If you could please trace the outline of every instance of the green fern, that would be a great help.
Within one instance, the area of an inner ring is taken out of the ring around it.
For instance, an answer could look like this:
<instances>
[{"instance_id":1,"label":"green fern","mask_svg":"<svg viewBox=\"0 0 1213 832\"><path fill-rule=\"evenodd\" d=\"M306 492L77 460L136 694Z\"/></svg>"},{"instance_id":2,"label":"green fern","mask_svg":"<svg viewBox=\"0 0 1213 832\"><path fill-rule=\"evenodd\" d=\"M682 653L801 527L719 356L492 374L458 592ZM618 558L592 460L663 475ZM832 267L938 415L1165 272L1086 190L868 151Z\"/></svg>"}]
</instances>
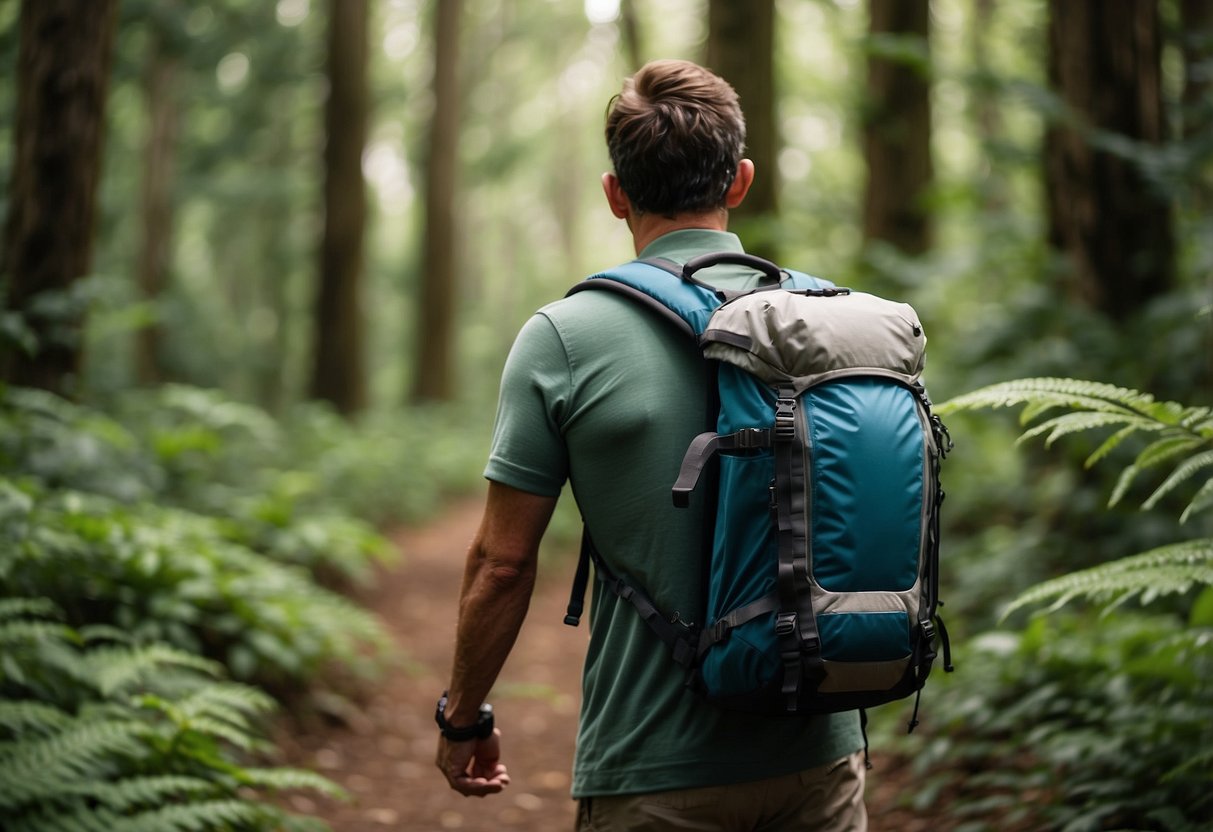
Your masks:
<instances>
[{"instance_id":1,"label":"green fern","mask_svg":"<svg viewBox=\"0 0 1213 832\"><path fill-rule=\"evenodd\" d=\"M943 415L963 410L1023 406L1020 419L1025 428L1019 442L1043 436L1046 447L1071 434L1109 428L1116 428L1086 460L1087 468L1105 459L1130 438L1143 435L1151 438L1120 473L1107 504L1118 505L1142 471L1171 467L1161 482L1141 504L1143 510L1155 509L1164 498L1195 482L1195 493L1178 518L1183 525L1196 514L1213 509L1213 407L1187 407L1175 402L1160 402L1140 391L1094 382L1060 378L1029 378L988 386L943 403L936 408ZM1051 580L1026 591L1014 600L1004 615L1027 606L1053 601L1051 610L1079 597L1103 603L1121 603L1137 596L1146 602L1162 595L1184 592L1198 585L1213 585L1213 538L1201 538L1179 543Z\"/></svg>"},{"instance_id":2,"label":"green fern","mask_svg":"<svg viewBox=\"0 0 1213 832\"><path fill-rule=\"evenodd\" d=\"M1119 604L1139 595L1145 602L1164 595L1182 593L1198 585L1213 585L1213 537L1172 544L1087 569L1073 572L1037 585L1018 596L1005 611L1004 618L1018 609L1051 601L1050 611L1061 607L1072 599L1083 597L1099 602Z\"/></svg>"},{"instance_id":3,"label":"green fern","mask_svg":"<svg viewBox=\"0 0 1213 832\"><path fill-rule=\"evenodd\" d=\"M9 618L0 621L0 630L8 633L0 698L0 812L6 832L114 832L118 830L186 830L239 829L258 832L310 826L256 797L257 792L299 788L339 797L345 792L321 776L300 770L247 767L245 753L265 748L253 721L273 708L273 700L257 689L217 679L221 666L163 644L113 644L114 632L97 632L91 640L54 621L23 616L57 617L58 610L40 601L9 599L3 606ZM37 700L41 690L57 691L64 706Z\"/></svg>"},{"instance_id":4,"label":"green fern","mask_svg":"<svg viewBox=\"0 0 1213 832\"><path fill-rule=\"evenodd\" d=\"M71 720L71 716L58 708L48 704L28 700L16 701L0 700L0 735L10 736L22 734L31 734L41 736L46 736L62 731Z\"/></svg>"},{"instance_id":5,"label":"green fern","mask_svg":"<svg viewBox=\"0 0 1213 832\"><path fill-rule=\"evenodd\" d=\"M104 778L109 768L118 760L139 758L144 747L142 740L148 730L146 726L134 720L76 720L69 728L55 735L42 739L0 743L0 810L11 810L60 793L65 782Z\"/></svg>"}]
</instances>

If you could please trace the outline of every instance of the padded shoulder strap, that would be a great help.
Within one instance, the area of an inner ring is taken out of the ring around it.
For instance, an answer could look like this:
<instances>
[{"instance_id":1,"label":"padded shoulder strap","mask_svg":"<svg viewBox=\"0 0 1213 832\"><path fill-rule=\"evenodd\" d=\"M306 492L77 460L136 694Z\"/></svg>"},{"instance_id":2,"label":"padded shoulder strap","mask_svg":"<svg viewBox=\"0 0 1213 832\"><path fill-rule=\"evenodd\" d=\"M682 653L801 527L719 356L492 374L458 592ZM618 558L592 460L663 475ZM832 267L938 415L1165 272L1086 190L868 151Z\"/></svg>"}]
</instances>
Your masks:
<instances>
[{"instance_id":1,"label":"padded shoulder strap","mask_svg":"<svg viewBox=\"0 0 1213 832\"><path fill-rule=\"evenodd\" d=\"M706 329L709 318L722 301L709 288L682 280L679 266L669 261L652 259L632 261L589 277L569 289L568 295L591 289L607 290L630 297L664 317L695 341Z\"/></svg>"},{"instance_id":2,"label":"padded shoulder strap","mask_svg":"<svg viewBox=\"0 0 1213 832\"><path fill-rule=\"evenodd\" d=\"M608 270L594 274L572 287L565 296L589 289L607 290L629 297L656 312L697 342L707 329L709 320L724 298L709 286L683 279L680 267L674 262L657 258L631 261ZM763 288L806 289L820 289L835 286L832 282L802 272L783 270L788 277L780 285Z\"/></svg>"}]
</instances>

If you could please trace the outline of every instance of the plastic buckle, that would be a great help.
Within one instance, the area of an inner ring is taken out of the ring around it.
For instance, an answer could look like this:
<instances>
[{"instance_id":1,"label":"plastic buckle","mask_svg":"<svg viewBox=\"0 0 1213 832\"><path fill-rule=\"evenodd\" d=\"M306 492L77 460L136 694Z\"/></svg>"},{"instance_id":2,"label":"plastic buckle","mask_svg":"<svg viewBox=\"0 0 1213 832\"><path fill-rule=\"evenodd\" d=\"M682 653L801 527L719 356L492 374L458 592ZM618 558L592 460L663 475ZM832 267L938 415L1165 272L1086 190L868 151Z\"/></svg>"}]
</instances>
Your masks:
<instances>
[{"instance_id":1,"label":"plastic buckle","mask_svg":"<svg viewBox=\"0 0 1213 832\"><path fill-rule=\"evenodd\" d=\"M794 399L778 399L776 405L774 436L777 441L789 441L795 439L795 421L796 403Z\"/></svg>"},{"instance_id":2,"label":"plastic buckle","mask_svg":"<svg viewBox=\"0 0 1213 832\"><path fill-rule=\"evenodd\" d=\"M793 634L796 629L797 618L796 613L789 612L779 613L777 617L775 629L777 635L782 636L788 636Z\"/></svg>"},{"instance_id":3,"label":"plastic buckle","mask_svg":"<svg viewBox=\"0 0 1213 832\"><path fill-rule=\"evenodd\" d=\"M933 641L936 633L936 629L932 621L928 620L920 621L920 627L926 640L929 642Z\"/></svg>"},{"instance_id":4,"label":"plastic buckle","mask_svg":"<svg viewBox=\"0 0 1213 832\"><path fill-rule=\"evenodd\" d=\"M745 428L736 432L736 448L747 450L766 447L769 443L769 436L768 431L758 428Z\"/></svg>"}]
</instances>

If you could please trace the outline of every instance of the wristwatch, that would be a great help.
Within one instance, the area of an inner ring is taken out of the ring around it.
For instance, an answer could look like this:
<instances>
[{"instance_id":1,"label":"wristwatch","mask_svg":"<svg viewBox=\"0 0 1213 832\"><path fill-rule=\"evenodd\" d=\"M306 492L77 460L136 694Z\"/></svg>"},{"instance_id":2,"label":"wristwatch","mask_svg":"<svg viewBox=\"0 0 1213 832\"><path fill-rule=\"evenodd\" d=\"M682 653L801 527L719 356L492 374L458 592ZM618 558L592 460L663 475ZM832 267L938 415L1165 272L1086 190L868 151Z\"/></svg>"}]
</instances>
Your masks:
<instances>
[{"instance_id":1,"label":"wristwatch","mask_svg":"<svg viewBox=\"0 0 1213 832\"><path fill-rule=\"evenodd\" d=\"M435 720L443 737L454 742L462 742L474 739L485 739L492 735L494 727L494 720L492 706L486 703L480 706L478 719L474 724L463 727L456 727L447 722L445 718L445 711L448 701L449 692L445 690L437 704Z\"/></svg>"}]
</instances>

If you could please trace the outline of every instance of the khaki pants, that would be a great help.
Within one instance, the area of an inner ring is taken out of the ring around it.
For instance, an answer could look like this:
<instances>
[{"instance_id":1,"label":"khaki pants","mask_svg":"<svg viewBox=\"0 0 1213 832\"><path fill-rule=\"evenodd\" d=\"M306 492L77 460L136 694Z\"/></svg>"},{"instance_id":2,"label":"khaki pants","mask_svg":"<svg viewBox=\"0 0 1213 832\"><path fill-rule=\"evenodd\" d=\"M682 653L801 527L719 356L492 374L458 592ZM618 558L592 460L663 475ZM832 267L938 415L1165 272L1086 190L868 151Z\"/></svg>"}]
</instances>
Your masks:
<instances>
[{"instance_id":1,"label":"khaki pants","mask_svg":"<svg viewBox=\"0 0 1213 832\"><path fill-rule=\"evenodd\" d=\"M603 796L581 799L578 810L577 832L665 832L669 830L698 830L702 832L867 832L867 814L863 798L865 771L862 753L857 753L834 762L786 776L745 783L635 795Z\"/></svg>"}]
</instances>

